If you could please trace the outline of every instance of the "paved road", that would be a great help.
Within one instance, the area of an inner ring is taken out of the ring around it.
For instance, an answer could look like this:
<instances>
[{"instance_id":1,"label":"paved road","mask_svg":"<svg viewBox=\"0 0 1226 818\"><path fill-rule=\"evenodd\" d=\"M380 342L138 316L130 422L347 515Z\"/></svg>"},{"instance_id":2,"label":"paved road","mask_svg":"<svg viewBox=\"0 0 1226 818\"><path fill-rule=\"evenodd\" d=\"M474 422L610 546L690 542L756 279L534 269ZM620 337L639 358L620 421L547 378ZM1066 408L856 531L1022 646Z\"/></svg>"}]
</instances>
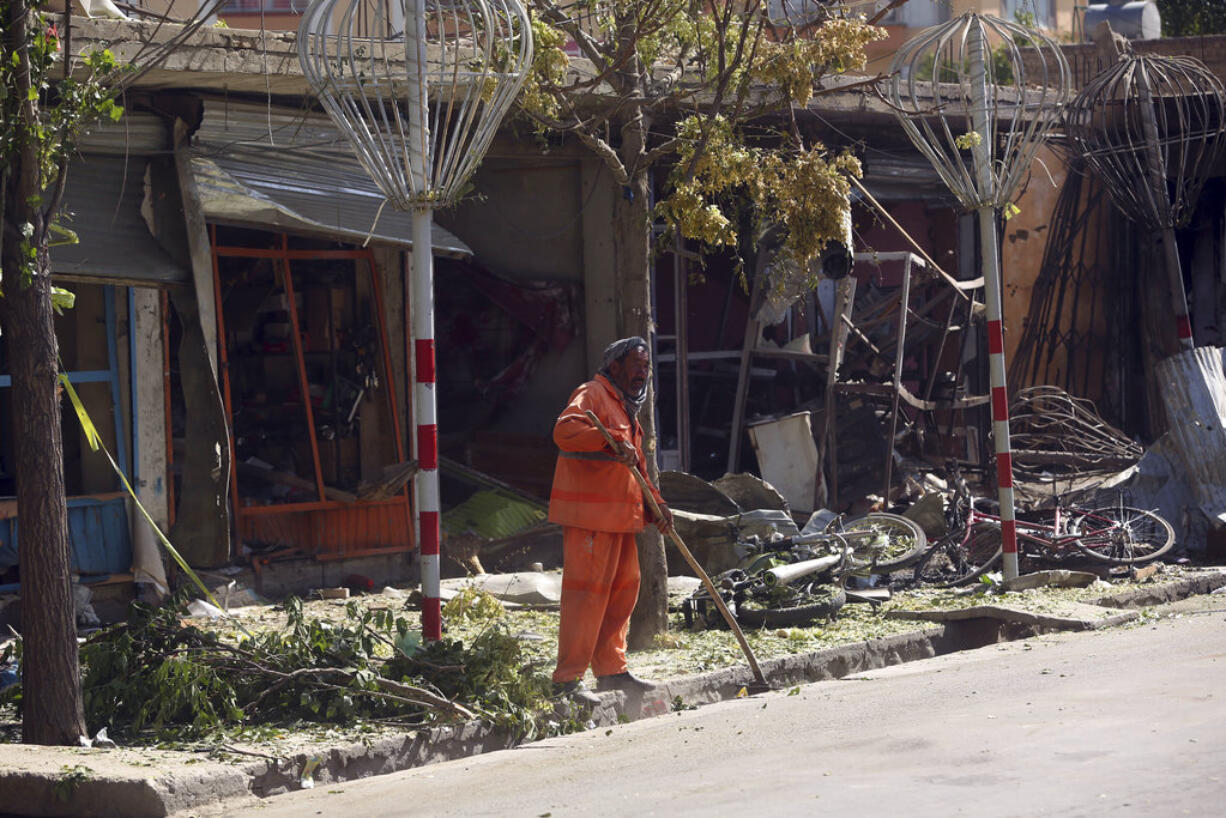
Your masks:
<instances>
[{"instance_id":1,"label":"paved road","mask_svg":"<svg viewBox=\"0 0 1226 818\"><path fill-rule=\"evenodd\" d=\"M551 816L806 815L925 816L1214 816L1226 813L1226 598L1220 595L1190 601L1182 615L1101 633L1060 634L957 654L690 711L387 776L278 796L241 816Z\"/></svg>"}]
</instances>

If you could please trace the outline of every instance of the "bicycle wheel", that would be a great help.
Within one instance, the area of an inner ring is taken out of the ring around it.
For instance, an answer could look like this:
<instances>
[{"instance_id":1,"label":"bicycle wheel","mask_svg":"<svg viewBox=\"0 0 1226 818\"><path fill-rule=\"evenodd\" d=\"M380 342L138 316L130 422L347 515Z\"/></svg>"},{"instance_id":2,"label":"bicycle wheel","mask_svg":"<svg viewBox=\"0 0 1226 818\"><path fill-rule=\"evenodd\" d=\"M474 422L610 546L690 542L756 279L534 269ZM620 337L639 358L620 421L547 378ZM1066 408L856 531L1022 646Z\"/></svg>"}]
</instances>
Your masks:
<instances>
[{"instance_id":1,"label":"bicycle wheel","mask_svg":"<svg viewBox=\"0 0 1226 818\"><path fill-rule=\"evenodd\" d=\"M969 533L957 532L941 540L924 554L915 568L914 577L917 582L937 587L952 587L971 583L1000 563L1002 559L1002 540L999 525L992 523L976 523Z\"/></svg>"},{"instance_id":2,"label":"bicycle wheel","mask_svg":"<svg viewBox=\"0 0 1226 818\"><path fill-rule=\"evenodd\" d=\"M833 615L846 603L846 592L839 583L821 586L825 593L817 594L809 593L804 595L799 604L779 607L758 607L751 599L737 604L735 616L738 622L748 627L785 627L803 625Z\"/></svg>"},{"instance_id":3,"label":"bicycle wheel","mask_svg":"<svg viewBox=\"0 0 1226 818\"><path fill-rule=\"evenodd\" d=\"M1175 541L1174 529L1167 521L1150 511L1119 505L1087 511L1076 509L1069 530L1079 535L1074 545L1082 552L1099 560L1117 565L1138 564L1155 560L1170 550Z\"/></svg>"},{"instance_id":4,"label":"bicycle wheel","mask_svg":"<svg viewBox=\"0 0 1226 818\"><path fill-rule=\"evenodd\" d=\"M853 534L871 532L880 536L870 538L862 537L847 537L855 559L870 563L870 572L885 574L911 566L917 561L927 546L927 538L922 528L912 520L903 516L884 512L875 512L843 523L834 520L826 529L827 533Z\"/></svg>"}]
</instances>

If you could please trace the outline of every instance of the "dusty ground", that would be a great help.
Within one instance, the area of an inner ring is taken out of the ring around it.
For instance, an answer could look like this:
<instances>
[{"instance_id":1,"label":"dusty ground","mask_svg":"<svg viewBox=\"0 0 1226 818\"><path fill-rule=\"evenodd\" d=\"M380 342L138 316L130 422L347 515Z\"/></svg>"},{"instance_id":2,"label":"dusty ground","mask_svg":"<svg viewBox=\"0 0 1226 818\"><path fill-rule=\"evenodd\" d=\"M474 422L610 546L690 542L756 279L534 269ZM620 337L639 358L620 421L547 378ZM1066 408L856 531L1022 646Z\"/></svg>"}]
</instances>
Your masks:
<instances>
[{"instance_id":1,"label":"dusty ground","mask_svg":"<svg viewBox=\"0 0 1226 818\"><path fill-rule=\"evenodd\" d=\"M908 590L875 607L863 603L846 605L833 620L806 627L747 629L746 638L759 661L915 631L922 623L887 617L889 611L967 608L989 602L1041 613L1068 601L1091 602L1114 593L1187 576L1196 569L1163 565L1157 574L1140 582L1127 579L1097 582L1086 588L1046 588L1017 592L1000 592L983 585L963 590ZM636 675L663 681L746 663L733 635L727 630L687 630L680 612L672 613L670 631L657 639L657 647L629 655L630 668ZM210 750L214 757L249 760L251 755L282 756L299 748L341 739L360 739L400 729L390 725L360 724L319 726L293 730L262 728L243 731L229 740L175 746L180 749ZM493 619L468 620L454 611L446 619L445 636L468 642L483 628L504 627L521 638L525 659L543 674L551 671L555 655L558 618L557 610L512 608ZM303 606L307 617L335 621L345 618L346 606L391 610L419 628L419 615L402 590L391 589L384 593L363 594L348 600L306 600ZM282 628L286 622L285 612L277 603L239 608L231 612L248 629ZM0 711L0 740L16 741L16 721L12 710ZM196 625L238 635L238 629L231 622L197 617L191 620Z\"/></svg>"},{"instance_id":2,"label":"dusty ground","mask_svg":"<svg viewBox=\"0 0 1226 818\"><path fill-rule=\"evenodd\" d=\"M689 712L553 738L526 747L281 795L223 813L229 818L298 818L302 816L530 816L622 816L823 815L996 818L1220 815L1226 758L1226 710L1220 703L1226 681L1226 598L1217 594L1157 607L1147 626L1047 635L871 670L750 698L727 700Z\"/></svg>"}]
</instances>

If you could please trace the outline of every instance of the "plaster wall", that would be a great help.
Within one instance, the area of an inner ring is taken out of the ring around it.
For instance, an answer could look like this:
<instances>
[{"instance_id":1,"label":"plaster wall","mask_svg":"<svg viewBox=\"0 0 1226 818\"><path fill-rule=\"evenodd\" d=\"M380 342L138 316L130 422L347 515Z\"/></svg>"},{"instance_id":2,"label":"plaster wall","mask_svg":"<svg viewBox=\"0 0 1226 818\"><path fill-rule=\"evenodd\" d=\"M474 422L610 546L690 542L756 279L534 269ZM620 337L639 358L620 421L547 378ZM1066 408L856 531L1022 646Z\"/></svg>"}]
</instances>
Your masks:
<instances>
[{"instance_id":1,"label":"plaster wall","mask_svg":"<svg viewBox=\"0 0 1226 818\"><path fill-rule=\"evenodd\" d=\"M1020 211L1004 222L1001 240L1002 272L1002 305L1005 318L1005 354L1007 364L1016 355L1022 326L1028 312L1035 283L1040 271L1048 239L1052 231L1051 220L1067 171L1059 157L1047 148L1042 148L1035 161L1032 173L1022 195L1015 200Z\"/></svg>"},{"instance_id":2,"label":"plaster wall","mask_svg":"<svg viewBox=\"0 0 1226 818\"><path fill-rule=\"evenodd\" d=\"M459 206L438 214L438 222L464 240L474 251L476 263L509 280L559 280L583 283L587 299L581 335L561 353L547 353L521 394L494 420L494 429L547 438L558 413L575 387L591 375L589 336L602 334L612 312L611 301L600 293L612 286L612 248L604 248L600 237L608 234L610 208L606 174L591 173L587 166L595 163L579 151L550 155L526 151L511 144L497 142L472 179L473 191Z\"/></svg>"},{"instance_id":3,"label":"plaster wall","mask_svg":"<svg viewBox=\"0 0 1226 818\"><path fill-rule=\"evenodd\" d=\"M139 499L155 522L164 530L168 527L167 440L165 391L163 378L167 363L163 354L163 325L160 290L153 288L134 288L135 313L132 317L137 370L136 389L137 432L136 453L139 459L139 479L135 487ZM141 518L133 523L134 527L144 527L148 524Z\"/></svg>"}]
</instances>

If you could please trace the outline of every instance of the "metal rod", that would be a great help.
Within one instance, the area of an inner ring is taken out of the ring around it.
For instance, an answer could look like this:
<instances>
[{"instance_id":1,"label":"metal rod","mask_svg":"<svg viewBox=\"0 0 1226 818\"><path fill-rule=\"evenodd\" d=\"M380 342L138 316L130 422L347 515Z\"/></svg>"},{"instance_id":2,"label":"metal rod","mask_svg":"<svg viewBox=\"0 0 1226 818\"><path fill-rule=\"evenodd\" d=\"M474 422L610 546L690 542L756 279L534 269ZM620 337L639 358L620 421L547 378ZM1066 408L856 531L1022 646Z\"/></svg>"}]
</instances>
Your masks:
<instances>
[{"instance_id":1,"label":"metal rod","mask_svg":"<svg viewBox=\"0 0 1226 818\"><path fill-rule=\"evenodd\" d=\"M300 325L289 259L284 257L281 261L281 269L283 273L283 287L286 297L292 335L291 343L294 352L295 368L306 417L316 485L319 500L326 500L326 495L318 444L318 439L305 364ZM289 237L282 233L282 248L286 249Z\"/></svg>"},{"instance_id":2,"label":"metal rod","mask_svg":"<svg viewBox=\"0 0 1226 818\"><path fill-rule=\"evenodd\" d=\"M688 308L686 263L681 251L681 238L678 234L675 239L674 266L674 321L676 368L676 394L677 406L676 415L678 446L681 472L690 472L691 456L688 372Z\"/></svg>"},{"instance_id":3,"label":"metal rod","mask_svg":"<svg viewBox=\"0 0 1226 818\"><path fill-rule=\"evenodd\" d=\"M1166 178L1167 172L1159 145L1159 138L1154 111L1154 101L1148 79L1144 74L1138 85L1142 125L1145 136L1147 171L1163 226L1162 235L1163 252L1176 322L1176 333L1180 346L1185 349L1195 348L1194 342L1173 222L1173 209L1166 195L1167 185Z\"/></svg>"},{"instance_id":4,"label":"metal rod","mask_svg":"<svg viewBox=\"0 0 1226 818\"><path fill-rule=\"evenodd\" d=\"M842 362L851 323L849 317L853 311L857 280L849 274L836 282L832 316L825 389L823 429L821 437L823 450L819 458L819 464L828 463L829 486L827 503L830 508L838 509L837 426L837 395L836 388L839 368Z\"/></svg>"},{"instance_id":5,"label":"metal rod","mask_svg":"<svg viewBox=\"0 0 1226 818\"><path fill-rule=\"evenodd\" d=\"M210 253L212 263L214 298L214 310L218 333L217 344L218 367L222 380L222 388L226 425L226 430L229 446L230 487L232 519L235 535L231 544L232 555L241 553L241 509L238 493L236 443L233 425L233 400L229 364L228 342L224 314L220 277L221 273L218 255L216 225L209 225Z\"/></svg>"},{"instance_id":6,"label":"metal rod","mask_svg":"<svg viewBox=\"0 0 1226 818\"><path fill-rule=\"evenodd\" d=\"M958 296L967 301L972 299L965 291L965 282L960 282L941 268L928 254L924 249L894 218L885 208L867 189L860 181L853 176L845 177L855 186L860 193L913 247L918 254L924 258L934 271L953 287Z\"/></svg>"},{"instance_id":7,"label":"metal rod","mask_svg":"<svg viewBox=\"0 0 1226 818\"><path fill-rule=\"evenodd\" d=\"M749 304L749 310L740 358L729 443L727 469L728 473L738 473L741 456L741 443L753 357L761 327L759 321L754 318L753 309L766 274L764 265L759 264L755 274Z\"/></svg>"}]
</instances>

